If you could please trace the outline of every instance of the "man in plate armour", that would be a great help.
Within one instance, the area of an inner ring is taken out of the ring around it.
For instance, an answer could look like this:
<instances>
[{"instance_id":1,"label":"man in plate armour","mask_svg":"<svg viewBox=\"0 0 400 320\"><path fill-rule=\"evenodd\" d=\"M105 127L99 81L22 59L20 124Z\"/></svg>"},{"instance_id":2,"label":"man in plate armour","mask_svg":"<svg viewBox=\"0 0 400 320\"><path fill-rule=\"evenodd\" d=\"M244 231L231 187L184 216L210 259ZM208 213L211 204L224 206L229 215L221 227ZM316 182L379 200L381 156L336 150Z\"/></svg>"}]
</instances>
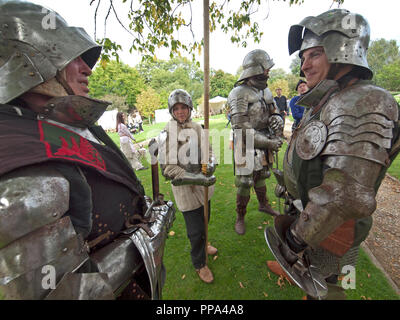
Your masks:
<instances>
[{"instance_id":1,"label":"man in plate armour","mask_svg":"<svg viewBox=\"0 0 400 320\"><path fill-rule=\"evenodd\" d=\"M299 99L298 104L306 108L303 118L294 133L284 159L284 180L285 188L282 194L286 196L287 214L276 218L274 228L267 228L265 234L268 245L283 271L300 287L305 291L310 299L345 299L344 289L338 283L338 277L343 271L344 266L355 266L360 244L368 235L372 222L372 214L376 208L376 194L386 171L400 150L399 139L399 114L398 105L390 93L374 85L369 81L373 76L366 59L370 36L369 24L363 16L341 9L334 9L315 16L308 17L289 29L289 55L298 50L301 61L301 76L305 76L310 91Z\"/></svg>"},{"instance_id":2,"label":"man in plate armour","mask_svg":"<svg viewBox=\"0 0 400 320\"><path fill-rule=\"evenodd\" d=\"M174 218L174 205L159 198L153 201L144 195L144 190L128 161L102 128L94 125L109 103L89 98L88 78L102 50L82 28L70 27L58 13L28 2L9 1L0 4L0 250L0 296L5 299L159 299L166 272L162 262L166 236ZM42 23L47 14L53 21L45 29Z\"/></svg>"},{"instance_id":3,"label":"man in plate armour","mask_svg":"<svg viewBox=\"0 0 400 320\"><path fill-rule=\"evenodd\" d=\"M270 175L270 168L273 162L273 152L277 152L282 144L283 119L277 110L271 91L267 87L268 73L275 63L264 50L257 49L248 53L243 60L243 71L228 97L228 104L230 108L232 128L234 133L234 158L236 179L235 184L237 188L236 203L237 218L235 224L235 231L240 235L245 234L245 224L244 219L248 203L250 199L250 190L253 186L259 203L259 211L275 216L279 214L270 205L267 198L265 181Z\"/></svg>"}]
</instances>

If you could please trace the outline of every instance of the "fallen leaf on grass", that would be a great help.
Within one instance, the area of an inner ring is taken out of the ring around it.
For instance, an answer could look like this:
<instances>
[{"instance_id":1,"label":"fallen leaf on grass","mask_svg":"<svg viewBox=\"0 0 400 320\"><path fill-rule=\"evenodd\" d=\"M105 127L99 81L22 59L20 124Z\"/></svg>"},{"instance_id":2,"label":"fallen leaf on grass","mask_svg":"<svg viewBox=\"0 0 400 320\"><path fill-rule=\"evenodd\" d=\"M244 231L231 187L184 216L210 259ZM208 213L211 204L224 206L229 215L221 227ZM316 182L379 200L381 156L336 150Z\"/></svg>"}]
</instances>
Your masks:
<instances>
[{"instance_id":1,"label":"fallen leaf on grass","mask_svg":"<svg viewBox=\"0 0 400 320\"><path fill-rule=\"evenodd\" d=\"M243 282L239 282L239 286L242 288L245 288L243 284L241 283Z\"/></svg>"},{"instance_id":2,"label":"fallen leaf on grass","mask_svg":"<svg viewBox=\"0 0 400 320\"><path fill-rule=\"evenodd\" d=\"M257 229L262 230L264 228L262 226L258 226Z\"/></svg>"},{"instance_id":3,"label":"fallen leaf on grass","mask_svg":"<svg viewBox=\"0 0 400 320\"><path fill-rule=\"evenodd\" d=\"M216 254L213 258L214 262L218 257Z\"/></svg>"},{"instance_id":4,"label":"fallen leaf on grass","mask_svg":"<svg viewBox=\"0 0 400 320\"><path fill-rule=\"evenodd\" d=\"M277 285L281 288L283 287L285 283L284 280L284 278L281 274L281 276L279 276L277 283Z\"/></svg>"},{"instance_id":5,"label":"fallen leaf on grass","mask_svg":"<svg viewBox=\"0 0 400 320\"><path fill-rule=\"evenodd\" d=\"M270 279L268 280L272 280L272 279L269 272L267 272L267 277Z\"/></svg>"},{"instance_id":6,"label":"fallen leaf on grass","mask_svg":"<svg viewBox=\"0 0 400 320\"><path fill-rule=\"evenodd\" d=\"M263 293L265 297L268 297L268 294L264 292Z\"/></svg>"},{"instance_id":7,"label":"fallen leaf on grass","mask_svg":"<svg viewBox=\"0 0 400 320\"><path fill-rule=\"evenodd\" d=\"M175 232L171 230L169 233L169 236L174 236L175 234Z\"/></svg>"},{"instance_id":8,"label":"fallen leaf on grass","mask_svg":"<svg viewBox=\"0 0 400 320\"><path fill-rule=\"evenodd\" d=\"M184 273L181 278L183 281L186 277L186 275Z\"/></svg>"}]
</instances>

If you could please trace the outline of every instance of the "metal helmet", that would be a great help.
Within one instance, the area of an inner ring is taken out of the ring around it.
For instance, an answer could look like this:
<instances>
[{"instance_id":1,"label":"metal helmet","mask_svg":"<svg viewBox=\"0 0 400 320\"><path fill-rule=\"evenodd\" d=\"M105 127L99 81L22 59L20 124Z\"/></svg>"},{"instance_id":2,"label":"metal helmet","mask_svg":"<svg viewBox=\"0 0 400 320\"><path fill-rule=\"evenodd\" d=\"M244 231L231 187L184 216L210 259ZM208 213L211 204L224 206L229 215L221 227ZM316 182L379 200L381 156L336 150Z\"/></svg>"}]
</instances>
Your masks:
<instances>
[{"instance_id":1,"label":"metal helmet","mask_svg":"<svg viewBox=\"0 0 400 320\"><path fill-rule=\"evenodd\" d=\"M182 89L176 89L171 92L168 98L168 106L170 114L174 117L173 114L172 108L173 108L175 104L180 103L187 105L192 112L193 108L193 105L192 100L190 94L186 91Z\"/></svg>"},{"instance_id":2,"label":"metal helmet","mask_svg":"<svg viewBox=\"0 0 400 320\"><path fill-rule=\"evenodd\" d=\"M263 74L265 70L271 69L275 64L266 51L259 49L255 49L248 53L245 57L242 64L243 70L237 82L239 82L247 78L258 75Z\"/></svg>"},{"instance_id":3,"label":"metal helmet","mask_svg":"<svg viewBox=\"0 0 400 320\"><path fill-rule=\"evenodd\" d=\"M38 5L27 2L10 1L5 3L0 1L0 103L6 103L37 86L52 79L72 61L80 55L90 68L93 68L101 52L101 47L93 41L83 28L69 27L65 20L56 12Z\"/></svg>"},{"instance_id":4,"label":"metal helmet","mask_svg":"<svg viewBox=\"0 0 400 320\"><path fill-rule=\"evenodd\" d=\"M369 68L367 60L367 54L370 38L370 28L366 19L362 16L344 9L334 9L325 12L315 17L313 16L307 17L298 24L291 26L288 37L289 55L300 49L299 55L301 56L304 50L318 46L323 46L329 63L336 64L334 63L349 64L361 67L366 79L371 79L373 75L373 71ZM299 75L304 76L302 70Z\"/></svg>"}]
</instances>

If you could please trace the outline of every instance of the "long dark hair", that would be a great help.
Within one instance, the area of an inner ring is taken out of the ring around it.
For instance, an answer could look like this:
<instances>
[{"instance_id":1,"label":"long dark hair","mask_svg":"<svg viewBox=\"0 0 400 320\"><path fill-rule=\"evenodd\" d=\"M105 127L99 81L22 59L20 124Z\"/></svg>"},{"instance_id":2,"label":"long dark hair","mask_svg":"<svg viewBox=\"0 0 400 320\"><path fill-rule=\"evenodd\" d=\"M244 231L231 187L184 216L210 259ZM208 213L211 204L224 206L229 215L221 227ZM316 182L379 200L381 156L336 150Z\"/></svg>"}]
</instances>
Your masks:
<instances>
[{"instance_id":1,"label":"long dark hair","mask_svg":"<svg viewBox=\"0 0 400 320\"><path fill-rule=\"evenodd\" d=\"M118 125L121 123L125 125L124 117L123 116L123 112L118 112L116 118L117 122L116 120L116 132L118 132Z\"/></svg>"}]
</instances>

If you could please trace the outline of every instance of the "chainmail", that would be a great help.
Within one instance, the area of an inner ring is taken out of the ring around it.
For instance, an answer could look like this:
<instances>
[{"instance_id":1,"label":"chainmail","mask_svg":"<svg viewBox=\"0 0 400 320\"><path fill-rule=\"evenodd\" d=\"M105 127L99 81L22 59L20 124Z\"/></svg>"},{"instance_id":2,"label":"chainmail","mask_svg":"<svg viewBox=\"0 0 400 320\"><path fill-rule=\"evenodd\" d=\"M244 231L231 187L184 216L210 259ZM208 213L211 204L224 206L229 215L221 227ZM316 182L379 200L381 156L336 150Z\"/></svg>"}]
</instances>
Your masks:
<instances>
[{"instance_id":1,"label":"chainmail","mask_svg":"<svg viewBox=\"0 0 400 320\"><path fill-rule=\"evenodd\" d=\"M328 251L321 248L312 249L308 249L309 251L311 263L318 268L320 272L324 277L328 277L331 275L339 275L342 273L341 271L344 266L349 265L355 267L358 259L359 246L351 248L342 258L336 256Z\"/></svg>"}]
</instances>

